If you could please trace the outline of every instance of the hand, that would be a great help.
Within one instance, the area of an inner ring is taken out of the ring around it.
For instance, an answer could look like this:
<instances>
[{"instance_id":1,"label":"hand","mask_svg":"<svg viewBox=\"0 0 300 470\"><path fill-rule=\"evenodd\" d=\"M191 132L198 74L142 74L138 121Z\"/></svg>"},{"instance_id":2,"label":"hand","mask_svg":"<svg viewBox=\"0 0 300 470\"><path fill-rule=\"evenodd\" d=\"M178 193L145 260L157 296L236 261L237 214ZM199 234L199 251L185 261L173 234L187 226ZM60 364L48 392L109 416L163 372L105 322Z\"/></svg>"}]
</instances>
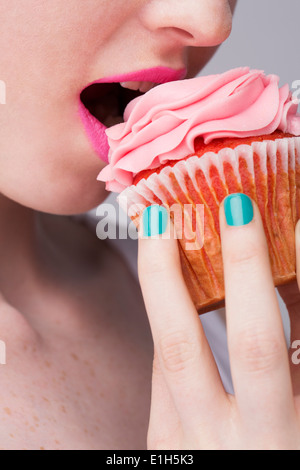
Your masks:
<instances>
[{"instance_id":1,"label":"hand","mask_svg":"<svg viewBox=\"0 0 300 470\"><path fill-rule=\"evenodd\" d=\"M198 449L300 449L300 365L291 367L278 304L271 273L267 246L258 207L253 203L253 220L245 225L229 226L226 221L223 203L220 209L220 221L225 280L227 329L229 353L235 396L226 393L196 310L190 297L182 276L177 241L172 237L165 239L159 236L148 238L143 236L140 229L139 246L139 277L153 336L155 352L153 366L151 412L148 436L148 447L153 450ZM300 339L300 299L297 285L290 285L281 289L281 294L289 298L287 305L291 315L292 339ZM299 223L296 230L298 282L300 277L300 228Z\"/></svg>"}]
</instances>

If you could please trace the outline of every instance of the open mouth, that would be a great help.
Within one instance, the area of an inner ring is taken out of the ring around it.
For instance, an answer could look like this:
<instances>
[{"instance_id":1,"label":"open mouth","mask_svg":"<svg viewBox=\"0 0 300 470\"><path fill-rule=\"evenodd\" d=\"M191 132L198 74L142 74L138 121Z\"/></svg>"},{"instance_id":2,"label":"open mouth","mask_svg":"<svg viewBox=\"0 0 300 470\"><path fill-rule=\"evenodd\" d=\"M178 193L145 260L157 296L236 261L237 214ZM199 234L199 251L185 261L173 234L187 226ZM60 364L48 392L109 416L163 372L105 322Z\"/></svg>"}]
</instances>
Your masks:
<instances>
[{"instance_id":1,"label":"open mouth","mask_svg":"<svg viewBox=\"0 0 300 470\"><path fill-rule=\"evenodd\" d=\"M112 126L123 122L123 117L126 106L134 99L151 90L154 86L171 81L182 79L186 76L186 69L182 69L176 70L165 67L157 67L112 77L104 78L92 83L81 91L79 103L79 113L80 117L90 141L100 159L108 163L109 146L106 134L106 129Z\"/></svg>"},{"instance_id":2,"label":"open mouth","mask_svg":"<svg viewBox=\"0 0 300 470\"><path fill-rule=\"evenodd\" d=\"M127 82L94 83L85 88L80 95L80 116L84 124L86 131L90 138L92 144L98 155L103 161L108 162L109 147L105 131L109 127L125 122L123 118L125 109L130 102L144 94L152 88L158 83L148 82L127 81Z\"/></svg>"},{"instance_id":3,"label":"open mouth","mask_svg":"<svg viewBox=\"0 0 300 470\"><path fill-rule=\"evenodd\" d=\"M93 84L83 90L80 97L83 104L90 114L106 127L110 127L116 124L123 122L123 117L125 109L129 102L145 93L147 91L155 85L143 84L136 82L131 82L129 83L99 83Z\"/></svg>"}]
</instances>

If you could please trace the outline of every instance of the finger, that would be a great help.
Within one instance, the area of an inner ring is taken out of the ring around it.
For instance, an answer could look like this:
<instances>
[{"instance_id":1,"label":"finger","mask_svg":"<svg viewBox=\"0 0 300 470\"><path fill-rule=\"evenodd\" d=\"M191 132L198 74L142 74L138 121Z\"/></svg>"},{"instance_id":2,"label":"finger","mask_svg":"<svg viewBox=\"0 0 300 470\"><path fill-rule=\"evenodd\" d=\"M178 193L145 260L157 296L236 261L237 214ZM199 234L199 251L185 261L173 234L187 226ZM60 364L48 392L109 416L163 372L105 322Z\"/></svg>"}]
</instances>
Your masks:
<instances>
[{"instance_id":1,"label":"finger","mask_svg":"<svg viewBox=\"0 0 300 470\"><path fill-rule=\"evenodd\" d=\"M294 415L293 398L287 351L282 322L270 267L268 249L261 219L257 206L244 194L234 194L226 198L220 209L220 220L225 281L226 307L228 330L228 341L234 388L238 407L241 415L250 426L253 432L261 431L272 432L272 427L276 424L284 422Z\"/></svg>"},{"instance_id":2,"label":"finger","mask_svg":"<svg viewBox=\"0 0 300 470\"><path fill-rule=\"evenodd\" d=\"M223 401L227 399L218 371L195 308L183 279L177 242L174 236L174 228L165 209L158 206L152 206L144 212L143 220L147 225L146 229L148 235L152 233L149 229L149 219L153 228L158 227L157 222L162 213L166 217L163 236L148 237L143 236L143 226L140 227L138 268L140 281L146 308L148 314L154 340L155 347L167 385L181 420L187 424L199 422L199 413L204 420L215 421Z\"/></svg>"},{"instance_id":3,"label":"finger","mask_svg":"<svg viewBox=\"0 0 300 470\"><path fill-rule=\"evenodd\" d=\"M291 331L290 340L289 357L291 374L292 378L293 390L294 395L300 395L300 317L300 296L298 287L297 282L295 282L284 286L281 286L278 290L287 308L289 314Z\"/></svg>"},{"instance_id":4,"label":"finger","mask_svg":"<svg viewBox=\"0 0 300 470\"><path fill-rule=\"evenodd\" d=\"M290 348L289 353L294 395L300 395L300 294L299 290L300 282L300 220L297 224L295 232L296 254L296 264L297 282L292 283L281 287L278 289L281 296L286 305L289 314L291 327Z\"/></svg>"},{"instance_id":5,"label":"finger","mask_svg":"<svg viewBox=\"0 0 300 470\"><path fill-rule=\"evenodd\" d=\"M181 427L179 417L168 388L165 381L163 373L161 369L159 360L156 353L155 354L153 364L152 386L150 419L149 423L148 438L148 450L160 450L179 449L181 440Z\"/></svg>"}]
</instances>

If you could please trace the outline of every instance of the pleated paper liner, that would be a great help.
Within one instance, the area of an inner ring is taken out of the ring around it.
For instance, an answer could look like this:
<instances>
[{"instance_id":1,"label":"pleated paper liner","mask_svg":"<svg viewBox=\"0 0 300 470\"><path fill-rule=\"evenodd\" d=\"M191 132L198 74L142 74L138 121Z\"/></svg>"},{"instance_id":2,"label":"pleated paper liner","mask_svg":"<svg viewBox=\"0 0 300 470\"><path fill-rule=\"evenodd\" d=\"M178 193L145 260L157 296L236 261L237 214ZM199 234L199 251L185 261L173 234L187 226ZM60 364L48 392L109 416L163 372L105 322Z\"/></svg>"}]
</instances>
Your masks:
<instances>
[{"instance_id":1,"label":"pleated paper liner","mask_svg":"<svg viewBox=\"0 0 300 470\"><path fill-rule=\"evenodd\" d=\"M201 314L224 305L224 284L219 221L219 207L224 198L230 193L243 192L256 201L261 212L269 250L272 271L275 285L281 285L295 279L296 272L294 229L297 221L300 217L300 137L284 137L276 140L254 141L250 144L241 144L233 148L227 147L215 152L206 152L201 157L193 156L161 169L140 180L137 184L129 187L118 196L119 203L138 227L140 217L145 207L154 204L159 204L169 208L179 243L183 275L197 310Z\"/></svg>"}]
</instances>

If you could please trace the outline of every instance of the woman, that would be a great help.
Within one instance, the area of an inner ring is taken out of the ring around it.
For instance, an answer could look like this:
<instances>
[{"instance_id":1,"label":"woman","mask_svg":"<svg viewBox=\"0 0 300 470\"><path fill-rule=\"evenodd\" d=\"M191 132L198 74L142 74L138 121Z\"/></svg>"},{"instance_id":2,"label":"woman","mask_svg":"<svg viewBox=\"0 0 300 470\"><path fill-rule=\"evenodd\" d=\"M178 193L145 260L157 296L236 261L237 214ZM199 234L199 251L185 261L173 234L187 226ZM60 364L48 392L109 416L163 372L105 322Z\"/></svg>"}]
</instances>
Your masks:
<instances>
[{"instance_id":1,"label":"woman","mask_svg":"<svg viewBox=\"0 0 300 470\"><path fill-rule=\"evenodd\" d=\"M187 68L187 76L192 76L202 68L217 47L228 37L231 27L231 10L236 2L224 0L129 0L120 6L119 0L50 0L11 0L0 0L1 31L0 36L0 78L6 86L6 105L1 105L0 242L1 259L0 280L0 339L6 343L7 364L0 369L2 397L1 416L1 448L6 449L145 449L149 414L152 355L152 341L139 288L123 260L107 243L97 240L95 235L66 215L82 213L100 204L106 197L104 186L95 180L107 157L105 141L97 149L82 114L78 112L79 97L93 83L114 76L161 67L175 72ZM174 280L178 290L175 298L187 313L183 318L179 311L173 326L183 325L201 347L204 355L203 367L196 373L184 366L188 357L179 337L165 350L174 351L176 360L165 362L159 337L164 325L153 323L155 316L165 308L163 302L151 303L158 282L165 273L157 273L149 256L156 247L157 240L141 240L139 270L146 306L153 331L158 360L154 370L149 447L221 447L244 446L245 438L265 422L265 414L258 420L243 414L243 441L240 437L237 409L223 391L200 327L196 321L180 275L174 242L170 241L164 255L169 267L174 267L175 279L166 279L167 286ZM270 411L275 421L267 420L267 432L280 416L292 433L297 422L290 389L275 396ZM285 372L276 379L288 379L286 357L280 333L274 347L262 341L261 351L269 358L275 354ZM187 402L198 401L195 415L201 422L200 431L206 434L205 440L198 439L190 410L182 408L182 392ZM270 283L259 218L255 211L254 222L247 227L261 243L268 288ZM290 441L284 429L283 435L278 431L274 442L266 437L264 444L293 447L299 441L297 432ZM216 420L222 404L221 429L226 433L226 440L215 439L209 420ZM204 411L208 395L214 404L209 417ZM186 396L191 373L197 384ZM287 413L278 413L285 399L290 405ZM105 105L106 95L103 87L99 103ZM233 312L238 307L229 291ZM262 363L251 361L253 370ZM175 372L166 373L170 363ZM228 267L228 279L235 270ZM271 305L278 312L272 294ZM265 400L258 405L258 417ZM254 385L259 392L261 383L256 381ZM226 431L229 422L232 433ZM250 404L256 408L257 401Z\"/></svg>"}]
</instances>

